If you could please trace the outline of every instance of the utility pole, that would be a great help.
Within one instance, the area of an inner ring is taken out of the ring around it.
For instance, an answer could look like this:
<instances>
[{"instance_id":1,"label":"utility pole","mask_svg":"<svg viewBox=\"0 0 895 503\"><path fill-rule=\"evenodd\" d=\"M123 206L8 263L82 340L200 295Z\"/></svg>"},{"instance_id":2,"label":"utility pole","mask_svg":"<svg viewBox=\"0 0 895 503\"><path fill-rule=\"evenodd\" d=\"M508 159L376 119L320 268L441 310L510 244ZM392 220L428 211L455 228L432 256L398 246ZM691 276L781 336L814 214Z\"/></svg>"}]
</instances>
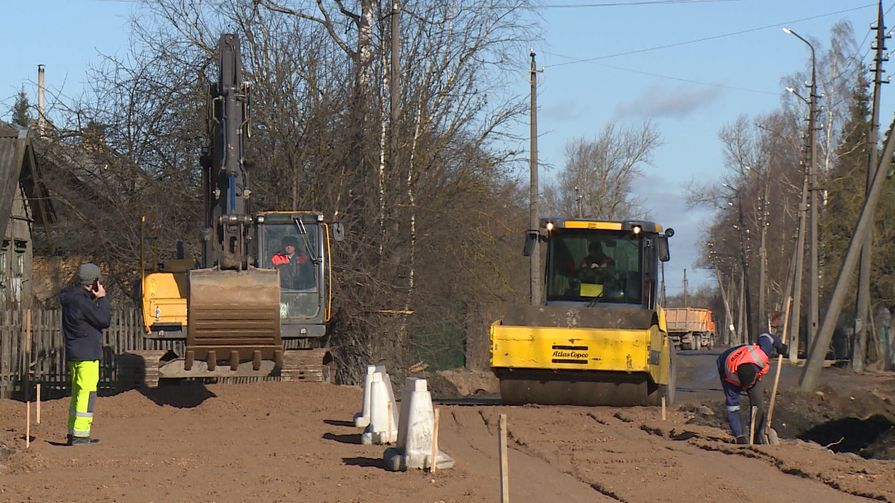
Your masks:
<instances>
[{"instance_id":1,"label":"utility pole","mask_svg":"<svg viewBox=\"0 0 895 503\"><path fill-rule=\"evenodd\" d=\"M684 306L682 307L689 308L688 295L688 282L687 278L686 269L683 269L683 279L682 284L683 288Z\"/></svg>"},{"instance_id":2,"label":"utility pole","mask_svg":"<svg viewBox=\"0 0 895 503\"><path fill-rule=\"evenodd\" d=\"M884 151L877 164L872 181L871 189L863 205L846 254L839 271L833 293L820 330L811 347L810 353L800 380L800 386L803 391L813 391L816 387L820 371L833 334L834 327L840 315L852 274L858 262L860 250L866 237L866 228L873 224L873 215L886 178L886 174L895 146L894 134L890 134L886 139ZM895 118L894 117L889 129L895 128Z\"/></svg>"},{"instance_id":3,"label":"utility pole","mask_svg":"<svg viewBox=\"0 0 895 503\"><path fill-rule=\"evenodd\" d=\"M574 190L575 190L575 198L577 214L577 218L583 218L583 214L582 199L580 187L576 186Z\"/></svg>"},{"instance_id":4,"label":"utility pole","mask_svg":"<svg viewBox=\"0 0 895 503\"><path fill-rule=\"evenodd\" d=\"M862 247L858 280L858 286L855 317L854 322L854 337L853 356L851 362L853 370L860 372L864 370L865 351L867 343L867 332L865 320L870 320L870 275L872 267L873 225L868 225ZM865 198L869 196L874 169L878 161L877 156L877 143L879 124L880 91L882 82L882 62L889 58L885 55L885 29L883 17L882 0L878 4L878 18L876 26L876 52L874 72L874 89L871 122L867 137L868 158L867 163L867 175L865 189Z\"/></svg>"},{"instance_id":5,"label":"utility pole","mask_svg":"<svg viewBox=\"0 0 895 503\"><path fill-rule=\"evenodd\" d=\"M808 314L808 333L807 340L813 342L817 335L819 315L819 275L818 252L819 203L817 177L817 148L815 124L816 125L817 111L816 65L813 45L809 45L812 55L812 68L810 90L809 123L810 161L808 168L809 174L810 220L809 229L810 238L809 251L809 291Z\"/></svg>"},{"instance_id":6,"label":"utility pole","mask_svg":"<svg viewBox=\"0 0 895 503\"><path fill-rule=\"evenodd\" d=\"M535 51L530 49L530 74L531 88L530 92L531 106L530 147L531 152L530 159L530 231L537 240L539 227L538 212L538 170L537 115L537 73L535 55ZM539 305L541 297L540 286L539 260L540 256L536 240L533 252L530 256L530 301L532 305Z\"/></svg>"},{"instance_id":7,"label":"utility pole","mask_svg":"<svg viewBox=\"0 0 895 503\"><path fill-rule=\"evenodd\" d=\"M763 197L760 208L761 214L759 221L761 226L760 235L759 260L759 300L758 319L757 326L762 333L768 328L767 316L767 308L766 281L767 261L766 238L768 223L769 187L770 165L767 165L762 172L764 180L764 186Z\"/></svg>"},{"instance_id":8,"label":"utility pole","mask_svg":"<svg viewBox=\"0 0 895 503\"><path fill-rule=\"evenodd\" d=\"M729 344L731 341L733 336L732 332L734 331L733 326L734 319L731 313L730 303L728 299L728 295L725 290L720 272L716 264L715 266L715 271L718 284L725 310L725 329L723 333L727 333L727 337L723 337L722 343Z\"/></svg>"},{"instance_id":9,"label":"utility pole","mask_svg":"<svg viewBox=\"0 0 895 503\"><path fill-rule=\"evenodd\" d=\"M801 308L805 248L808 189L808 168L805 164L799 211L799 224L795 254L795 267L793 289L793 310L791 318L789 345L789 359L794 364L798 358L798 354L800 334ZM806 340L806 354L809 346Z\"/></svg>"},{"instance_id":10,"label":"utility pole","mask_svg":"<svg viewBox=\"0 0 895 503\"><path fill-rule=\"evenodd\" d=\"M809 275L808 322L806 343L809 347L816 338L818 326L819 310L818 230L819 204L817 177L816 148L816 140L815 127L817 112L816 60L814 47L810 42L789 28L783 28L783 31L797 38L808 46L811 52L811 73L808 126L810 153L810 158L808 167L809 185Z\"/></svg>"},{"instance_id":11,"label":"utility pole","mask_svg":"<svg viewBox=\"0 0 895 503\"><path fill-rule=\"evenodd\" d=\"M746 253L750 247L748 236L744 237L746 231L745 220L742 205L742 199L738 190L737 193L738 220L740 228L740 235L741 245L740 256L742 275L742 295L744 314L740 322L740 330L743 337L743 343L757 342L757 336L754 332L756 328L754 322L749 281L749 273L748 262L746 258Z\"/></svg>"}]
</instances>

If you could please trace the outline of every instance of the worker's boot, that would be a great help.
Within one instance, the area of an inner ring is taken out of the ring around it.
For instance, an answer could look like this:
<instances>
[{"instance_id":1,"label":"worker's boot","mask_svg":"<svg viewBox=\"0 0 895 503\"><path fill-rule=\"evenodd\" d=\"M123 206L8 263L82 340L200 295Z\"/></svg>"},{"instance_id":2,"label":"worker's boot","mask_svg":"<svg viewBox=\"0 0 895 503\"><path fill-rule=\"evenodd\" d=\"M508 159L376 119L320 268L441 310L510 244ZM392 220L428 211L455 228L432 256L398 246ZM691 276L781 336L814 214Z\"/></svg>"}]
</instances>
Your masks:
<instances>
[{"instance_id":1,"label":"worker's boot","mask_svg":"<svg viewBox=\"0 0 895 503\"><path fill-rule=\"evenodd\" d=\"M100 440L96 438L86 437L77 437L73 436L69 438L68 444L69 446L82 445L89 445L96 444L100 442Z\"/></svg>"}]
</instances>

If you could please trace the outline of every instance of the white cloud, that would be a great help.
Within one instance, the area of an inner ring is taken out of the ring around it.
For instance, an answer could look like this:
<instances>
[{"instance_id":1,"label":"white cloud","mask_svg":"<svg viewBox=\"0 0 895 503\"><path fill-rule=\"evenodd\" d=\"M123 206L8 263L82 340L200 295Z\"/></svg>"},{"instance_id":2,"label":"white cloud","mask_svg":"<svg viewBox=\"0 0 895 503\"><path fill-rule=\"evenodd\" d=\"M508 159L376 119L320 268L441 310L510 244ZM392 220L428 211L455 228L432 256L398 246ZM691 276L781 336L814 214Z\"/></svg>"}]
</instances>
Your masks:
<instances>
[{"instance_id":1,"label":"white cloud","mask_svg":"<svg viewBox=\"0 0 895 503\"><path fill-rule=\"evenodd\" d=\"M616 115L620 117L640 116L646 118L654 118L663 117L682 118L710 105L718 99L722 93L722 89L718 87L679 87L675 89L659 86L652 86L646 90L632 101L618 105L615 111Z\"/></svg>"},{"instance_id":2,"label":"white cloud","mask_svg":"<svg viewBox=\"0 0 895 503\"><path fill-rule=\"evenodd\" d=\"M579 119L583 117L587 107L571 99L567 99L546 106L540 107L539 114L539 121L543 120L547 123L552 123L571 122Z\"/></svg>"}]
</instances>

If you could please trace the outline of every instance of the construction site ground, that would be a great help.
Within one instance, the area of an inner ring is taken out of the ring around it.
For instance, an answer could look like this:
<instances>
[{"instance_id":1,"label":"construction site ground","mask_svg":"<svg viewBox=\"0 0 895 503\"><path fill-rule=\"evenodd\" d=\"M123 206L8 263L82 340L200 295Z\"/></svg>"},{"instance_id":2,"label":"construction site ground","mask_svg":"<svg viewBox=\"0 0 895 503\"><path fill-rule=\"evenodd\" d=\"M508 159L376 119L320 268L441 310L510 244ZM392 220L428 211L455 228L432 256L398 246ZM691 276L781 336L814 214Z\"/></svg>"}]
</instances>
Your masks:
<instances>
[{"instance_id":1,"label":"construction site ground","mask_svg":"<svg viewBox=\"0 0 895 503\"><path fill-rule=\"evenodd\" d=\"M695 501L782 502L895 501L895 445L891 431L895 385L886 373L854 374L838 368L824 368L820 392L802 393L795 390L801 368L785 367L774 423L784 441L776 446L739 446L731 444L724 420L723 399L714 365L716 352L683 352L679 358L678 402L663 421L658 407L621 408L556 406L440 405L439 446L456 461L453 468L435 473L385 471L382 446L363 445L351 418L361 407L362 393L359 387L311 383L203 384L186 382L143 391L133 390L98 398L94 432L103 442L90 446L64 447L68 401L62 397L42 403L41 424L32 426L30 449L25 447L25 403L0 399L0 501L85 501L226 502L259 501L356 502L490 502L499 500L498 415L508 415L510 501L529 502L664 502ZM493 396L497 384L489 374L453 371L430 376L435 395Z\"/></svg>"}]
</instances>

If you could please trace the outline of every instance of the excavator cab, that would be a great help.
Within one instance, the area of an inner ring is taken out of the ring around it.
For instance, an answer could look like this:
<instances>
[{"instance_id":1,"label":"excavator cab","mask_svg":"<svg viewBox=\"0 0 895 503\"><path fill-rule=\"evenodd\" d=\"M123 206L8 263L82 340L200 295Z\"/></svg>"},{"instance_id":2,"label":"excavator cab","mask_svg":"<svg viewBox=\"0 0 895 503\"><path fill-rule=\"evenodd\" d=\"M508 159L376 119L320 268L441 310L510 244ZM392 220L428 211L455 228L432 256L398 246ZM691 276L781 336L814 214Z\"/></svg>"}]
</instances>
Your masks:
<instances>
[{"instance_id":1,"label":"excavator cab","mask_svg":"<svg viewBox=\"0 0 895 503\"><path fill-rule=\"evenodd\" d=\"M257 260L259 269L275 270L279 272L280 290L279 314L281 325L281 335L286 341L310 338L323 338L326 334L326 324L330 321L332 305L331 288L330 225L325 222L322 214L314 212L266 212L257 215L256 240L258 245Z\"/></svg>"}]
</instances>

